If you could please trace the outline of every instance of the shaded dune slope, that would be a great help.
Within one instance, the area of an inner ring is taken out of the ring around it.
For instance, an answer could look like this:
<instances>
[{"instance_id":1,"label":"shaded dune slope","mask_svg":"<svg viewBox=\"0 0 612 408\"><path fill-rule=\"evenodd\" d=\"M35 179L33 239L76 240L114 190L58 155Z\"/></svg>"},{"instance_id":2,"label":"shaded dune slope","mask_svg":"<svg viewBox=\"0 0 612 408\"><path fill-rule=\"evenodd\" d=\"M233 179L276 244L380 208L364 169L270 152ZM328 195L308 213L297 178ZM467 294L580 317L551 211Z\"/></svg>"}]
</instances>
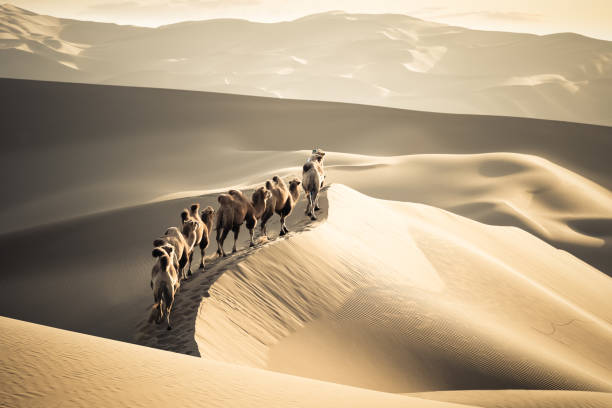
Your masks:
<instances>
[{"instance_id":1,"label":"shaded dune slope","mask_svg":"<svg viewBox=\"0 0 612 408\"><path fill-rule=\"evenodd\" d=\"M179 225L181 210L193 202L199 202L202 207L218 205L215 194L159 202L81 217L72 220L28 229L0 236L0 246L5 263L0 279L5 295L0 298L0 309L4 316L124 341L132 341L138 322L145 316L152 302L152 296L149 284L153 262L151 252L153 240L163 234L167 227ZM276 237L280 228L277 216L268 222L268 235ZM248 248L248 233L243 226L237 248ZM300 225L307 219L296 215L287 221L290 229ZM212 255L216 249L213 231L207 254ZM231 248L231 235L226 241L226 249ZM199 250L193 268L194 272L199 262ZM295 213L303 212L303 200ZM250 196L251 190L244 193Z\"/></svg>"},{"instance_id":2,"label":"shaded dune slope","mask_svg":"<svg viewBox=\"0 0 612 408\"><path fill-rule=\"evenodd\" d=\"M279 170L271 151L309 150L317 146L333 151L370 155L451 154L510 152L537 155L584 176L609 189L612 185L609 152L612 147L612 128L571 123L513 118L441 114L326 102L296 101L196 92L0 79L0 85L6 102L0 115L0 131L7 136L0 157L0 170L14 175L5 180L5 188L11 192L0 204L0 231L9 231L52 221L128 205L136 205L165 194L181 191L222 188L247 178L248 173ZM258 160L258 167L241 165L248 160ZM269 152L245 154L253 150Z\"/></svg>"}]
</instances>

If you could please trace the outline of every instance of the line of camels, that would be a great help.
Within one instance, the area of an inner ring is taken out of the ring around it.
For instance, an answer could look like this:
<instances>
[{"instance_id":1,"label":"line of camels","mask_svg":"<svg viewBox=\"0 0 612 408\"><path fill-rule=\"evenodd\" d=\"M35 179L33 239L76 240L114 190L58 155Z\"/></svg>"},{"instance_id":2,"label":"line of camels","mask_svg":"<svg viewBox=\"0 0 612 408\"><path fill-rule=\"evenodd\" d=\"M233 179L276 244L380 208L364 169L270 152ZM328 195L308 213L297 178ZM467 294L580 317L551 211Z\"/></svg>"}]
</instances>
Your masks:
<instances>
[{"instance_id":1,"label":"line of camels","mask_svg":"<svg viewBox=\"0 0 612 408\"><path fill-rule=\"evenodd\" d=\"M179 227L169 227L163 236L153 241L154 248L152 254L156 261L152 269L150 285L153 292L154 302L149 319L159 324L165 319L167 323L167 329L171 330L170 315L176 294L182 281L192 275L191 267L195 249L199 247L201 256L199 268L204 269L205 251L209 244L211 231L214 221L216 232L217 252L218 256L227 257L223 244L230 230L234 235L232 253L237 252L236 245L241 226L245 223L250 235L250 247L254 246L254 229L259 220L262 235L267 237L266 224L275 213L280 216L280 236L287 234L286 218L290 215L300 196L300 183L307 199L306 214L312 220L316 220L315 212L319 210L318 200L325 176L323 166L325 152L319 149L313 149L311 155L303 166L302 179L293 178L286 184L280 177L276 176L254 191L250 200L240 190L232 190L218 196L219 208L215 211L210 205L201 211L197 202L180 212L181 222Z\"/></svg>"}]
</instances>

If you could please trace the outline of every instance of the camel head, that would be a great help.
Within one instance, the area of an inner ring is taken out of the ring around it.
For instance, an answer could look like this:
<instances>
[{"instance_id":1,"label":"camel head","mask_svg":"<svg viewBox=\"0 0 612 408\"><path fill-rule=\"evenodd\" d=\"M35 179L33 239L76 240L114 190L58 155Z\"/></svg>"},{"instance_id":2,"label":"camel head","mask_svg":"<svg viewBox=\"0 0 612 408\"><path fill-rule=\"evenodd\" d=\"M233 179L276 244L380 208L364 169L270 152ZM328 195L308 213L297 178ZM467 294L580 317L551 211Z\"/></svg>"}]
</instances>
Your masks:
<instances>
[{"instance_id":1,"label":"camel head","mask_svg":"<svg viewBox=\"0 0 612 408\"><path fill-rule=\"evenodd\" d=\"M181 215L181 221L183 225L188 219L189 217L189 211L186 209L185 209L181 212L180 217Z\"/></svg>"},{"instance_id":2,"label":"camel head","mask_svg":"<svg viewBox=\"0 0 612 408\"><path fill-rule=\"evenodd\" d=\"M271 193L267 188L262 186L255 190L252 195L252 201L254 206L263 205L265 206L265 204L272 194Z\"/></svg>"},{"instance_id":3,"label":"camel head","mask_svg":"<svg viewBox=\"0 0 612 408\"><path fill-rule=\"evenodd\" d=\"M210 219L210 220L213 218L215 211L213 207L209 206L208 206L202 211L201 216L202 220L205 222Z\"/></svg>"},{"instance_id":4,"label":"camel head","mask_svg":"<svg viewBox=\"0 0 612 408\"><path fill-rule=\"evenodd\" d=\"M300 190L298 187L301 183L301 182L298 178L293 178L293 179L289 181L289 190L291 194L294 201L295 201L299 198Z\"/></svg>"},{"instance_id":5,"label":"camel head","mask_svg":"<svg viewBox=\"0 0 612 408\"><path fill-rule=\"evenodd\" d=\"M320 163L322 163L324 157L326 153L320 149L318 148L314 149L313 148L310 158L311 161L316 161Z\"/></svg>"},{"instance_id":6,"label":"camel head","mask_svg":"<svg viewBox=\"0 0 612 408\"><path fill-rule=\"evenodd\" d=\"M192 219L188 219L183 222L183 225L182 232L185 237L188 237L197 230L198 225L196 221Z\"/></svg>"}]
</instances>

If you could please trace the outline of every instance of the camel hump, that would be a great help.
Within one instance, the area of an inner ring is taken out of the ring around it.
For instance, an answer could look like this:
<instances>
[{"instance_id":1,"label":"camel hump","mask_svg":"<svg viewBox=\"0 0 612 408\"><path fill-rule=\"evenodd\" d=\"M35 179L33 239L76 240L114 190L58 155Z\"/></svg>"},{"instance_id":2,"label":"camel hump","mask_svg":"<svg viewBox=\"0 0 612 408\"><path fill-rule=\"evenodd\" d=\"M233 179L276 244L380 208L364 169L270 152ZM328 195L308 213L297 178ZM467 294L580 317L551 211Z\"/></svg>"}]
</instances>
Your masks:
<instances>
[{"instance_id":1,"label":"camel hump","mask_svg":"<svg viewBox=\"0 0 612 408\"><path fill-rule=\"evenodd\" d=\"M187 210L185 208L181 213L181 217L182 221L186 221L188 217L188 215L189 215Z\"/></svg>"},{"instance_id":2,"label":"camel hump","mask_svg":"<svg viewBox=\"0 0 612 408\"><path fill-rule=\"evenodd\" d=\"M195 203L191 205L190 210L195 213L199 209L200 205L201 204Z\"/></svg>"},{"instance_id":3,"label":"camel hump","mask_svg":"<svg viewBox=\"0 0 612 408\"><path fill-rule=\"evenodd\" d=\"M312 162L308 162L303 165L303 172L307 172L313 168L313 164Z\"/></svg>"},{"instance_id":4,"label":"camel hump","mask_svg":"<svg viewBox=\"0 0 612 408\"><path fill-rule=\"evenodd\" d=\"M153 249L152 254L153 257L160 257L166 254L164 250L158 247L157 247Z\"/></svg>"},{"instance_id":5,"label":"camel hump","mask_svg":"<svg viewBox=\"0 0 612 408\"><path fill-rule=\"evenodd\" d=\"M267 180L265 185L266 189L271 190L272 188L272 183L268 180Z\"/></svg>"},{"instance_id":6,"label":"camel hump","mask_svg":"<svg viewBox=\"0 0 612 408\"><path fill-rule=\"evenodd\" d=\"M156 247L160 247L164 245L165 243L165 241L161 239L157 239L153 241L153 245ZM155 256L157 255L152 255Z\"/></svg>"},{"instance_id":7,"label":"camel hump","mask_svg":"<svg viewBox=\"0 0 612 408\"><path fill-rule=\"evenodd\" d=\"M279 183L280 181L280 180L279 176L275 175L272 180L276 183Z\"/></svg>"},{"instance_id":8,"label":"camel hump","mask_svg":"<svg viewBox=\"0 0 612 408\"><path fill-rule=\"evenodd\" d=\"M229 205L233 201L231 196L227 194L222 194L218 196L218 202L222 205Z\"/></svg>"}]
</instances>

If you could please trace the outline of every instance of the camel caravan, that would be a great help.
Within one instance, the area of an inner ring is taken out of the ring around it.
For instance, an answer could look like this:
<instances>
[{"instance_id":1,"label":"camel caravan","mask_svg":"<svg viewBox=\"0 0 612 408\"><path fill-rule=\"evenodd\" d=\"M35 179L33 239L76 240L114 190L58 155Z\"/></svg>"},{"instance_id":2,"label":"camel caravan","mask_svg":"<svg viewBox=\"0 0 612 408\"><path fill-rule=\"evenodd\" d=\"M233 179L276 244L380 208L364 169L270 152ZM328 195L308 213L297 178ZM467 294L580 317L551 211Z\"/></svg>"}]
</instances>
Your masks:
<instances>
[{"instance_id":1,"label":"camel caravan","mask_svg":"<svg viewBox=\"0 0 612 408\"><path fill-rule=\"evenodd\" d=\"M223 246L229 231L233 232L232 254L237 252L237 241L241 227L244 223L250 235L250 247L256 246L254 238L256 224L260 222L260 236L268 238L266 224L276 213L280 218L280 236L286 235L289 231L286 225L286 219L292 212L300 197L300 184L304 190L307 201L306 214L312 220L316 220L315 211L320 210L318 202L325 175L323 167L325 152L316 148L303 166L302 179L293 178L286 183L281 177L275 176L253 191L250 199L240 191L233 189L216 197L220 207L216 210L209 206L200 212L200 204L195 203L180 213L180 223L178 227L169 227L161 237L154 240L152 255L156 260L152 269L150 286L153 292L154 302L149 320L159 324L165 319L167 323L167 329L171 330L170 315L175 297L182 281L192 275L192 262L196 248L200 248L200 258L199 271L204 269L205 251L209 244L213 221L216 229L217 255L222 258L227 256Z\"/></svg>"}]
</instances>

